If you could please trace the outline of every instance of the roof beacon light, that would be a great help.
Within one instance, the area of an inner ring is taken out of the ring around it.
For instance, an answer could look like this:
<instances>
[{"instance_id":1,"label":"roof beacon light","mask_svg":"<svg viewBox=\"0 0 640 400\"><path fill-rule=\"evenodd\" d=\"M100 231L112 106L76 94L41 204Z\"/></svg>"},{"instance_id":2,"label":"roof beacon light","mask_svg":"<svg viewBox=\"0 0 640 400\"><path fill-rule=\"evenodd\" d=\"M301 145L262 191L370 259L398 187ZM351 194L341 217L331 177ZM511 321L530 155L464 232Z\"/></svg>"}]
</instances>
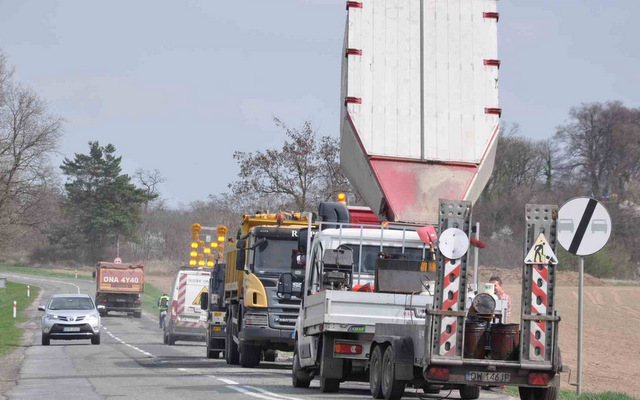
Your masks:
<instances>
[{"instance_id":1,"label":"roof beacon light","mask_svg":"<svg viewBox=\"0 0 640 400\"><path fill-rule=\"evenodd\" d=\"M346 195L345 193L341 192L337 195L337 198L338 202L346 205L347 204Z\"/></svg>"}]
</instances>

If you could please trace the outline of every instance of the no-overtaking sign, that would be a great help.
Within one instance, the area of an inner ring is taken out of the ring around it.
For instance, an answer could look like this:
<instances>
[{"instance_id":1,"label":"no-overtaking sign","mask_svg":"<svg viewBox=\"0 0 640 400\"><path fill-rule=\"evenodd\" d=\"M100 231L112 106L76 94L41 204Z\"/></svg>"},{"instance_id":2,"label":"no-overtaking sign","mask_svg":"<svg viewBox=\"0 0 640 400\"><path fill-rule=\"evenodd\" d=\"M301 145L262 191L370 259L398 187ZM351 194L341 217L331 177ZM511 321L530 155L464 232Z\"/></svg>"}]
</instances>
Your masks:
<instances>
[{"instance_id":1,"label":"no-overtaking sign","mask_svg":"<svg viewBox=\"0 0 640 400\"><path fill-rule=\"evenodd\" d=\"M557 225L558 241L563 248L574 255L583 256L594 254L605 246L610 236L612 230L611 219L606 209L601 203L594 199L586 197L580 197L569 200L561 207L558 213L558 221Z\"/></svg>"}]
</instances>

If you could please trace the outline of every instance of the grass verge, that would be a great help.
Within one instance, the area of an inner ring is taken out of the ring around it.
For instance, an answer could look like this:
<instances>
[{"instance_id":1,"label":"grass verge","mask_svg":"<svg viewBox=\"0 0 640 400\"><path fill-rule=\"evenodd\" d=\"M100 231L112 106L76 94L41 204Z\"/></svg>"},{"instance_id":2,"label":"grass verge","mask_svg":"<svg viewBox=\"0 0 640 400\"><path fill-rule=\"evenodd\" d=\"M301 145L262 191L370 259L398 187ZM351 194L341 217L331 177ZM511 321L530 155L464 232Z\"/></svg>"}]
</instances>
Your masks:
<instances>
[{"instance_id":1,"label":"grass verge","mask_svg":"<svg viewBox=\"0 0 640 400\"><path fill-rule=\"evenodd\" d=\"M31 289L30 297L27 297L27 285L8 281L6 289L0 289L0 357L10 352L21 344L23 330L16 326L25 321L24 309L31 305L34 300L38 295L40 289L32 285ZM13 301L17 301L17 318L13 318Z\"/></svg>"},{"instance_id":2,"label":"grass verge","mask_svg":"<svg viewBox=\"0 0 640 400\"><path fill-rule=\"evenodd\" d=\"M158 300L163 293L159 288L151 284L145 282L145 288L142 295L143 305L143 310L152 315L157 316L158 312L157 304Z\"/></svg>"},{"instance_id":3,"label":"grass verge","mask_svg":"<svg viewBox=\"0 0 640 400\"><path fill-rule=\"evenodd\" d=\"M58 277L71 278L75 278L75 273L67 273L63 272L51 271L47 269L41 268L26 267L18 266L0 266L0 272L10 272L42 276ZM79 273L78 275L78 279L89 280L93 280L92 276L83 275Z\"/></svg>"},{"instance_id":4,"label":"grass verge","mask_svg":"<svg viewBox=\"0 0 640 400\"><path fill-rule=\"evenodd\" d=\"M620 392L604 392L600 393L584 392L579 396L576 395L575 390L561 389L558 399L561 400L637 400L636 398ZM512 397L519 398L519 392L517 387L511 386L507 386L505 393Z\"/></svg>"}]
</instances>

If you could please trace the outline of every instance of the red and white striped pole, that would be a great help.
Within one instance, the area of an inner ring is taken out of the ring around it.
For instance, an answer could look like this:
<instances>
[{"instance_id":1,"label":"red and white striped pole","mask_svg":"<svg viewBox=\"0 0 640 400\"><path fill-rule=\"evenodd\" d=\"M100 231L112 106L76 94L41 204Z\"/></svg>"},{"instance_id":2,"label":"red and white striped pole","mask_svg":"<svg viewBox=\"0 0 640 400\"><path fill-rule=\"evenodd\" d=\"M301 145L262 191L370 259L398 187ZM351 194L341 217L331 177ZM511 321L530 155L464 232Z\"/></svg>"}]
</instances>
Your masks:
<instances>
[{"instance_id":1,"label":"red and white striped pole","mask_svg":"<svg viewBox=\"0 0 640 400\"><path fill-rule=\"evenodd\" d=\"M17 314L17 302L15 301L13 301L13 318L16 318Z\"/></svg>"},{"instance_id":2,"label":"red and white striped pole","mask_svg":"<svg viewBox=\"0 0 640 400\"><path fill-rule=\"evenodd\" d=\"M27 297L30 297L30 285L27 285Z\"/></svg>"}]
</instances>

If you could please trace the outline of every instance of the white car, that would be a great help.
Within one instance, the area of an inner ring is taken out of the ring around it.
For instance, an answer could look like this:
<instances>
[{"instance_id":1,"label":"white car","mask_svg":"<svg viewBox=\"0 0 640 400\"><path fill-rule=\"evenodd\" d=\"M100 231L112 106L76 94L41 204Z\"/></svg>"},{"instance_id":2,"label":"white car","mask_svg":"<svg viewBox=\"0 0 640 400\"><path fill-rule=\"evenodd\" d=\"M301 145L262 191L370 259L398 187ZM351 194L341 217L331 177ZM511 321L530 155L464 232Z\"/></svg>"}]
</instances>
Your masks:
<instances>
[{"instance_id":1,"label":"white car","mask_svg":"<svg viewBox=\"0 0 640 400\"><path fill-rule=\"evenodd\" d=\"M100 334L101 320L99 312L92 298L86 294L55 294L50 297L47 305L38 307L38 310L45 312L42 318L42 345L49 345L51 339L69 340L80 339L90 339L92 344L96 345L100 344Z\"/></svg>"}]
</instances>

